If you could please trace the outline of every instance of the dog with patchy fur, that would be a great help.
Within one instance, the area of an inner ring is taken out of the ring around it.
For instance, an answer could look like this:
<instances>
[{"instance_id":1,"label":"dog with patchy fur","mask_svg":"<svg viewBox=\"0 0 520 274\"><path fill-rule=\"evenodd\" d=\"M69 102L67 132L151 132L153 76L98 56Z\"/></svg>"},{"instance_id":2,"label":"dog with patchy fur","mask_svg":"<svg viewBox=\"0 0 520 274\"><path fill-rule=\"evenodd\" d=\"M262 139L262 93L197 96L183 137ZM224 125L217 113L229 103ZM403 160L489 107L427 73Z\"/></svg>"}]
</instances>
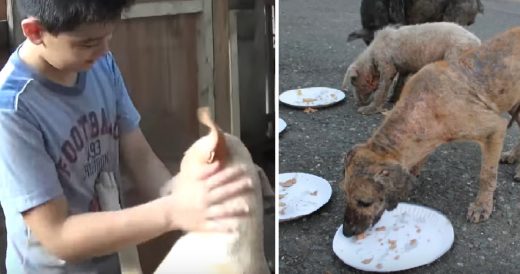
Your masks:
<instances>
[{"instance_id":1,"label":"dog with patchy fur","mask_svg":"<svg viewBox=\"0 0 520 274\"><path fill-rule=\"evenodd\" d=\"M346 154L344 179L341 183L346 199L343 232L346 236L357 235L376 223L385 210L393 210L399 201L405 198L413 186L420 167L430 153L442 144L460 140L477 142L481 147L482 158L478 196L470 205L467 214L468 220L476 224L489 218L493 209L493 198L497 182L497 170L508 122L500 114L506 111L517 118L517 109L520 104L520 26L495 36L477 49L470 50L454 61L440 61L427 65L418 72L405 84L401 98L385 119L383 123L366 143L357 145Z\"/></svg>"},{"instance_id":2,"label":"dog with patchy fur","mask_svg":"<svg viewBox=\"0 0 520 274\"><path fill-rule=\"evenodd\" d=\"M480 39L473 34L457 24L443 22L405 26L399 28L389 27L377 32L374 40L368 48L359 55L355 61L348 68L343 81L342 89L347 90L350 84L354 89L354 95L360 107L357 111L363 114L371 114L383 111L383 106L386 101L390 85L398 72L401 78L416 72L424 66L435 61L455 59L463 52L480 46Z\"/></svg>"},{"instance_id":3,"label":"dog with patchy fur","mask_svg":"<svg viewBox=\"0 0 520 274\"><path fill-rule=\"evenodd\" d=\"M189 176L206 163L217 160L227 165L243 165L253 180L253 192L248 192L230 199L224 203L230 204L246 205L249 209L249 215L236 219L237 232L233 233L190 232L181 237L175 244L158 268L155 273L180 274L197 274L201 273L210 274L266 274L270 273L264 253L263 230L263 196L275 197L271 189L267 189L269 185L267 177L260 168L253 163L251 156L242 142L236 137L222 132L210 117L207 109L200 109L199 114L199 121L211 129L209 134L199 139L186 151L181 163L181 171L179 175ZM163 190L163 194L167 195L173 185L167 185ZM171 184L175 184L174 179Z\"/></svg>"}]
</instances>

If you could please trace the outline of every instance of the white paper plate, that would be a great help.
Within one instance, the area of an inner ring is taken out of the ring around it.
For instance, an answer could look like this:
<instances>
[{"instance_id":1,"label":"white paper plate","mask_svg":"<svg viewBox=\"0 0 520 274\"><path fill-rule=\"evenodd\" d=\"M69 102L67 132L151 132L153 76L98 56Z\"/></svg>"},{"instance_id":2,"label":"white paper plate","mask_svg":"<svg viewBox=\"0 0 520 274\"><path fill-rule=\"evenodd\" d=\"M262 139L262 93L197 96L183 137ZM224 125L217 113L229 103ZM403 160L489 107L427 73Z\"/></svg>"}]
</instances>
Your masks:
<instances>
[{"instance_id":1,"label":"white paper plate","mask_svg":"<svg viewBox=\"0 0 520 274\"><path fill-rule=\"evenodd\" d=\"M283 119L279 118L278 121L278 134L282 133L285 129L287 126L287 124Z\"/></svg>"},{"instance_id":2,"label":"white paper plate","mask_svg":"<svg viewBox=\"0 0 520 274\"><path fill-rule=\"evenodd\" d=\"M311 174L301 173L284 173L279 175L279 221L286 221L301 217L312 213L320 208L330 200L332 193L332 189L328 181L320 177ZM296 181L288 181L293 179Z\"/></svg>"},{"instance_id":3,"label":"white paper plate","mask_svg":"<svg viewBox=\"0 0 520 274\"><path fill-rule=\"evenodd\" d=\"M289 90L284 92L280 94L279 99L282 103L295 107L303 108L312 107L314 108L330 106L341 101L345 98L345 93L339 90L325 87L312 87L308 88Z\"/></svg>"},{"instance_id":4,"label":"white paper plate","mask_svg":"<svg viewBox=\"0 0 520 274\"><path fill-rule=\"evenodd\" d=\"M440 257L450 249L454 240L454 232L451 222L443 215L435 210L420 206L404 203L400 203L396 209L384 213L378 223L364 233L366 238L359 240L355 237L346 238L342 232L343 225L338 228L333 241L333 251L345 263L355 268L366 271L384 272L397 271L413 268L433 262Z\"/></svg>"}]
</instances>

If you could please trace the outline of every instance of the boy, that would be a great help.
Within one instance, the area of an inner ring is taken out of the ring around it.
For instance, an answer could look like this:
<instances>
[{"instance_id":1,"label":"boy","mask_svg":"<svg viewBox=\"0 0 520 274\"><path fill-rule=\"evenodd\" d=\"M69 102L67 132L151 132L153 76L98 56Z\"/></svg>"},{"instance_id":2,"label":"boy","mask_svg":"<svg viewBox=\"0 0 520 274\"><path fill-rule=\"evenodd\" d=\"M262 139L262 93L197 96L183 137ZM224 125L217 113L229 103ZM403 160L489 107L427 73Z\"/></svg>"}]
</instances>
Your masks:
<instances>
[{"instance_id":1,"label":"boy","mask_svg":"<svg viewBox=\"0 0 520 274\"><path fill-rule=\"evenodd\" d=\"M150 148L138 126L140 117L129 98L118 68L108 50L108 44L115 26L123 10L131 4L131 0L19 0L27 18L22 21L22 30L27 39L12 55L0 75L0 201L5 213L8 242L6 264L8 273L120 273L118 258L115 252L126 246L138 244L173 230L199 230L228 231L232 229L226 226L226 219L247 213L248 208L224 208L219 204L228 197L251 188L251 180L240 168L220 170L217 162L200 171L199 182L177 182L172 194L158 199L159 188L173 177ZM95 182L101 172L112 172L119 178L119 157L128 168L142 193L153 201L120 211L101 212L95 190ZM204 183L207 187L201 190L189 186ZM191 197L182 197L183 193L190 193Z\"/></svg>"}]
</instances>

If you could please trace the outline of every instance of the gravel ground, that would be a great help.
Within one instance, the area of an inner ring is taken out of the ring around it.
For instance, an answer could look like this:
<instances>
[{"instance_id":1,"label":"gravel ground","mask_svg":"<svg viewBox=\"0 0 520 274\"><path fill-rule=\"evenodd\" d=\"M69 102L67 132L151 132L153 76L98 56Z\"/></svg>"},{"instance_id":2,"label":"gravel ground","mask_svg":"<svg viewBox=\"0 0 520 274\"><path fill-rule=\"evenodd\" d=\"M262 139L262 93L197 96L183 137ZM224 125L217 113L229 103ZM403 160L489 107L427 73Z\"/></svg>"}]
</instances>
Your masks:
<instances>
[{"instance_id":1,"label":"gravel ground","mask_svg":"<svg viewBox=\"0 0 520 274\"><path fill-rule=\"evenodd\" d=\"M352 96L348 94L346 100L338 105L307 114L300 110L280 105L280 115L288 124L286 131L280 135L280 172L307 172L323 177L331 183L333 190L332 198L325 206L310 216L280 224L279 265L280 273L359 273L361 272L344 264L332 251L332 242L335 231L342 222L344 197L335 182L341 178L343 154L355 144L366 141L382 120L382 115L362 116L356 112ZM501 165L499 169L498 186L495 197L495 210L490 220L479 224L467 223L465 216L467 207L477 193L480 162L480 151L478 145L471 143L453 143L442 146L431 155L419 178L420 184L409 197L409 202L437 209L446 215L452 223L455 231L455 241L453 246L442 258L428 265L406 271L402 273L468 273L474 271L481 273L517 273L520 265L520 184L513 182L514 166ZM347 33L360 27L359 1L329 0L280 0L280 91L301 87L320 86L339 88L347 67L366 46L360 40L346 44ZM520 4L504 0L483 0L486 14L478 16L474 25L468 28L484 40L515 25L520 25ZM515 125L508 133L505 147L510 149L518 135L518 129Z\"/></svg>"}]
</instances>

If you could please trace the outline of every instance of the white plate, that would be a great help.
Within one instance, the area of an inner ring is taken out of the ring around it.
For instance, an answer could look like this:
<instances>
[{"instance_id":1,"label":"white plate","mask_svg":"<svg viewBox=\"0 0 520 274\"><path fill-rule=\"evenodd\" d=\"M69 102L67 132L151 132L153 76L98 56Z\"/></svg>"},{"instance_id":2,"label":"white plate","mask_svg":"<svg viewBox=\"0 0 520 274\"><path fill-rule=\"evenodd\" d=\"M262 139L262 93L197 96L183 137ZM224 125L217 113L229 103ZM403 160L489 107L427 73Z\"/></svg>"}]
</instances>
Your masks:
<instances>
[{"instance_id":1,"label":"white plate","mask_svg":"<svg viewBox=\"0 0 520 274\"><path fill-rule=\"evenodd\" d=\"M278 134L282 133L285 129L287 126L287 124L283 119L279 118L278 121Z\"/></svg>"},{"instance_id":2,"label":"white plate","mask_svg":"<svg viewBox=\"0 0 520 274\"><path fill-rule=\"evenodd\" d=\"M332 193L332 189L328 181L320 177L311 174L301 173L284 173L279 175L279 188L279 221L286 221L301 217L312 213L320 208L330 200ZM291 179L295 179L294 184L288 186Z\"/></svg>"},{"instance_id":3,"label":"white plate","mask_svg":"<svg viewBox=\"0 0 520 274\"><path fill-rule=\"evenodd\" d=\"M315 108L320 107L325 107L337 103L341 101L345 98L345 93L339 90L325 87L312 87L308 88L289 90L284 92L279 96L279 100L283 103L291 106L303 108L311 107Z\"/></svg>"},{"instance_id":4,"label":"white plate","mask_svg":"<svg viewBox=\"0 0 520 274\"><path fill-rule=\"evenodd\" d=\"M451 222L443 215L435 210L420 206L404 203L400 203L396 209L384 213L378 223L365 232L366 238L359 240L355 237L345 237L342 232L343 225L338 228L333 241L333 249L336 255L345 263L355 268L366 271L384 272L397 271L408 269L431 263L440 257L450 249L454 240L454 232Z\"/></svg>"}]
</instances>

